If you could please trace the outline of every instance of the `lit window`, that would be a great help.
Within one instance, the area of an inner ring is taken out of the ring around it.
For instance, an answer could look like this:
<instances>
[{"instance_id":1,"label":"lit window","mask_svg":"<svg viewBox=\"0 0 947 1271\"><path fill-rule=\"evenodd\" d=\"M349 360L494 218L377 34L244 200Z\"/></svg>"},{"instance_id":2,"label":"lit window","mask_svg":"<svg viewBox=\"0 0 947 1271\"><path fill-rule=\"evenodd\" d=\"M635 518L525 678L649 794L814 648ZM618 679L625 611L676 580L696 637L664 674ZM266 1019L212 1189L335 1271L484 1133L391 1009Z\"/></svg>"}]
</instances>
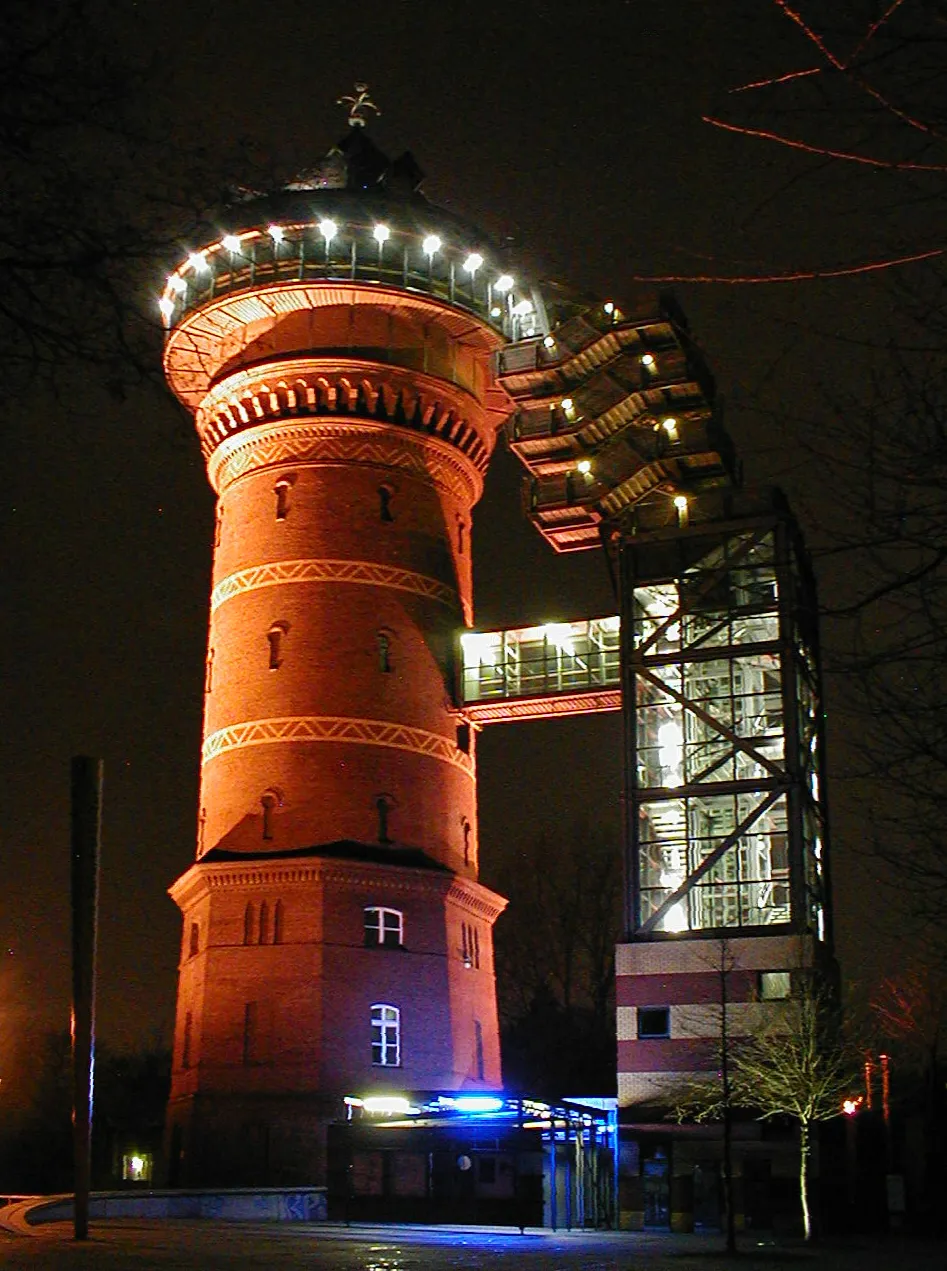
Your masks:
<instances>
[{"instance_id":1,"label":"lit window","mask_svg":"<svg viewBox=\"0 0 947 1271\"><path fill-rule=\"evenodd\" d=\"M759 995L761 1001L788 1000L791 996L791 973L787 971L765 971L760 973L759 980Z\"/></svg>"},{"instance_id":2,"label":"lit window","mask_svg":"<svg viewBox=\"0 0 947 1271\"><path fill-rule=\"evenodd\" d=\"M403 912L395 909L377 906L371 906L364 909L364 937L366 946L402 947L403 943Z\"/></svg>"},{"instance_id":3,"label":"lit window","mask_svg":"<svg viewBox=\"0 0 947 1271\"><path fill-rule=\"evenodd\" d=\"M123 1155L122 1162L122 1180L128 1182L147 1182L151 1181L153 1170L153 1156L149 1153L131 1153Z\"/></svg>"},{"instance_id":4,"label":"lit window","mask_svg":"<svg viewBox=\"0 0 947 1271\"><path fill-rule=\"evenodd\" d=\"M668 1007L651 1007L649 1008L638 1008L637 1015L637 1034L639 1039L670 1038L670 1013Z\"/></svg>"},{"instance_id":5,"label":"lit window","mask_svg":"<svg viewBox=\"0 0 947 1271\"><path fill-rule=\"evenodd\" d=\"M387 1004L373 1004L371 1008L371 1044L373 1065L391 1067L400 1066L400 1012L398 1008Z\"/></svg>"}]
</instances>

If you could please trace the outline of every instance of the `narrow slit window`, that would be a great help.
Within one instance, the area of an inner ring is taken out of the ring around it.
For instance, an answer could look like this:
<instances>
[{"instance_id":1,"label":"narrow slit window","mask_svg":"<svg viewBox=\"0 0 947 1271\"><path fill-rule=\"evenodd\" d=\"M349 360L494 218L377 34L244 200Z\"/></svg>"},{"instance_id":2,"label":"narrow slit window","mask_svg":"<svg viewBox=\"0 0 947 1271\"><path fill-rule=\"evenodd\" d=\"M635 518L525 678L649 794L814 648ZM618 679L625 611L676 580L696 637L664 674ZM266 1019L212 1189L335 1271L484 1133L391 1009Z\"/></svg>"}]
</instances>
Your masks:
<instances>
[{"instance_id":1,"label":"narrow slit window","mask_svg":"<svg viewBox=\"0 0 947 1271\"><path fill-rule=\"evenodd\" d=\"M190 924L188 953L189 957L193 957L197 955L199 951L199 938L200 936L198 923L194 922Z\"/></svg>"},{"instance_id":2,"label":"narrow slit window","mask_svg":"<svg viewBox=\"0 0 947 1271\"><path fill-rule=\"evenodd\" d=\"M383 794L376 798L376 808L378 820L378 841L383 844L389 844L393 841L390 835L390 815L393 805L393 800L388 796Z\"/></svg>"},{"instance_id":3,"label":"narrow slit window","mask_svg":"<svg viewBox=\"0 0 947 1271\"><path fill-rule=\"evenodd\" d=\"M389 673L393 670L391 654L391 639L388 633L384 632L379 632L376 637L377 645L378 669L384 673Z\"/></svg>"},{"instance_id":4,"label":"narrow slit window","mask_svg":"<svg viewBox=\"0 0 947 1271\"><path fill-rule=\"evenodd\" d=\"M480 1020L474 1020L475 1044L475 1063L476 1075L479 1080L484 1080L485 1071L484 1064L483 1030Z\"/></svg>"},{"instance_id":5,"label":"narrow slit window","mask_svg":"<svg viewBox=\"0 0 947 1271\"><path fill-rule=\"evenodd\" d=\"M205 693L209 695L212 691L213 685L214 649L210 648L208 652L205 667Z\"/></svg>"},{"instance_id":6,"label":"narrow slit window","mask_svg":"<svg viewBox=\"0 0 947 1271\"><path fill-rule=\"evenodd\" d=\"M193 1018L191 1011L187 1011L185 1017L182 1046L181 1065L182 1069L187 1069L191 1067Z\"/></svg>"},{"instance_id":7,"label":"narrow slit window","mask_svg":"<svg viewBox=\"0 0 947 1271\"><path fill-rule=\"evenodd\" d=\"M479 930L476 926L472 927L473 945L473 959L474 967L480 969L480 953Z\"/></svg>"},{"instance_id":8,"label":"narrow slit window","mask_svg":"<svg viewBox=\"0 0 947 1271\"><path fill-rule=\"evenodd\" d=\"M279 801L278 795L272 792L267 792L261 797L262 820L262 837L265 842L273 839L275 835L275 816Z\"/></svg>"},{"instance_id":9,"label":"narrow slit window","mask_svg":"<svg viewBox=\"0 0 947 1271\"><path fill-rule=\"evenodd\" d=\"M273 945L279 945L283 943L284 921L284 908L282 900L278 900L274 906L273 923Z\"/></svg>"},{"instance_id":10,"label":"narrow slit window","mask_svg":"<svg viewBox=\"0 0 947 1271\"><path fill-rule=\"evenodd\" d=\"M385 485L378 486L379 508L379 518L382 523L390 523L394 521L394 515L391 507L394 491L392 487Z\"/></svg>"},{"instance_id":11,"label":"narrow slit window","mask_svg":"<svg viewBox=\"0 0 947 1271\"><path fill-rule=\"evenodd\" d=\"M247 1065L258 1061L259 1055L259 1010L257 1002L246 1002L244 1008L243 1051L243 1063Z\"/></svg>"},{"instance_id":12,"label":"narrow slit window","mask_svg":"<svg viewBox=\"0 0 947 1271\"><path fill-rule=\"evenodd\" d=\"M288 623L283 622L273 623L267 634L269 660L268 664L270 670L278 670L284 661L285 639L289 629Z\"/></svg>"},{"instance_id":13,"label":"narrow slit window","mask_svg":"<svg viewBox=\"0 0 947 1271\"><path fill-rule=\"evenodd\" d=\"M253 943L254 925L254 908L251 901L246 906L244 916L244 928L243 941L244 945L249 945Z\"/></svg>"},{"instance_id":14,"label":"narrow slit window","mask_svg":"<svg viewBox=\"0 0 947 1271\"><path fill-rule=\"evenodd\" d=\"M284 478L277 482L274 488L276 503L275 515L278 521L286 520L289 515L291 506L291 499L290 494L293 483L293 478Z\"/></svg>"},{"instance_id":15,"label":"narrow slit window","mask_svg":"<svg viewBox=\"0 0 947 1271\"><path fill-rule=\"evenodd\" d=\"M259 914L258 943L262 945L268 943L269 933L269 915L267 902L263 901L260 906Z\"/></svg>"}]
</instances>

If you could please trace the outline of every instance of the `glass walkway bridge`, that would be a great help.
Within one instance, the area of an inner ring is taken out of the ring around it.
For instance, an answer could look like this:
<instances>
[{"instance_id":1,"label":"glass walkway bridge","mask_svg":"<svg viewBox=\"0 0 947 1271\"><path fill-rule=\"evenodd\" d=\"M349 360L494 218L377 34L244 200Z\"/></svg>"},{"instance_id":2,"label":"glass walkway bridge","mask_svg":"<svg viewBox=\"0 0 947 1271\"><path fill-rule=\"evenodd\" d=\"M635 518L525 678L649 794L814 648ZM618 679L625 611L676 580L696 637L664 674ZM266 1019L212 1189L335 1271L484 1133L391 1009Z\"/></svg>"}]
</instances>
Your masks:
<instances>
[{"instance_id":1,"label":"glass walkway bridge","mask_svg":"<svg viewBox=\"0 0 947 1271\"><path fill-rule=\"evenodd\" d=\"M487 632L466 632L461 636L462 668L462 697L465 715L481 724L619 710L621 706L620 671L620 620L617 615L576 621Z\"/></svg>"}]
</instances>

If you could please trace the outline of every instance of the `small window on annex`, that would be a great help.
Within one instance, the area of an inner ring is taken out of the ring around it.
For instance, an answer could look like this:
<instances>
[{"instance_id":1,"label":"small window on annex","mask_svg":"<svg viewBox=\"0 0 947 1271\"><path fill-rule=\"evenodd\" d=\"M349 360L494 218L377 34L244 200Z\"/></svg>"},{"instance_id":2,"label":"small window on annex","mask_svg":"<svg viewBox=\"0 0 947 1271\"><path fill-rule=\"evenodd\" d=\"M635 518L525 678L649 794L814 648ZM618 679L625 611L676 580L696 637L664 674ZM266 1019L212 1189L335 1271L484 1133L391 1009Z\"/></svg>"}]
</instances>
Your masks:
<instances>
[{"instance_id":1,"label":"small window on annex","mask_svg":"<svg viewBox=\"0 0 947 1271\"><path fill-rule=\"evenodd\" d=\"M371 947L380 946L394 948L403 946L403 912L395 909L377 906L364 908L364 935L365 945Z\"/></svg>"},{"instance_id":2,"label":"small window on annex","mask_svg":"<svg viewBox=\"0 0 947 1271\"><path fill-rule=\"evenodd\" d=\"M759 976L759 997L761 1001L788 1000L791 996L792 989L791 982L791 971L762 971Z\"/></svg>"},{"instance_id":3,"label":"small window on annex","mask_svg":"<svg viewBox=\"0 0 947 1271\"><path fill-rule=\"evenodd\" d=\"M376 1066L400 1066L400 1009L388 1004L372 1004L371 1009L371 1028L372 1064Z\"/></svg>"},{"instance_id":4,"label":"small window on annex","mask_svg":"<svg viewBox=\"0 0 947 1271\"><path fill-rule=\"evenodd\" d=\"M670 1037L670 1011L668 1007L637 1008L637 1035L639 1039L661 1039Z\"/></svg>"}]
</instances>

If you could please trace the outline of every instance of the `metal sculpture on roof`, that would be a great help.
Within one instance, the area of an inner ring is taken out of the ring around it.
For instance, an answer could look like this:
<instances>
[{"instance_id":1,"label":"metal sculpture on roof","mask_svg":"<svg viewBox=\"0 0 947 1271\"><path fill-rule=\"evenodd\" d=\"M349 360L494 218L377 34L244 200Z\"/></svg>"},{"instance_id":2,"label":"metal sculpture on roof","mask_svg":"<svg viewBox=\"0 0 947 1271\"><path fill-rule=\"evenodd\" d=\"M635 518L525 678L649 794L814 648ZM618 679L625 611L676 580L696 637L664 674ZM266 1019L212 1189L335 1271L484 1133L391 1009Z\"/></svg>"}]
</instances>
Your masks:
<instances>
[{"instance_id":1,"label":"metal sculpture on roof","mask_svg":"<svg viewBox=\"0 0 947 1271\"><path fill-rule=\"evenodd\" d=\"M355 93L340 96L335 103L339 105L345 105L349 107L348 122L351 127L366 127L367 121L362 112L370 109L380 116L381 112L370 96L367 83L356 82L354 86Z\"/></svg>"}]
</instances>

